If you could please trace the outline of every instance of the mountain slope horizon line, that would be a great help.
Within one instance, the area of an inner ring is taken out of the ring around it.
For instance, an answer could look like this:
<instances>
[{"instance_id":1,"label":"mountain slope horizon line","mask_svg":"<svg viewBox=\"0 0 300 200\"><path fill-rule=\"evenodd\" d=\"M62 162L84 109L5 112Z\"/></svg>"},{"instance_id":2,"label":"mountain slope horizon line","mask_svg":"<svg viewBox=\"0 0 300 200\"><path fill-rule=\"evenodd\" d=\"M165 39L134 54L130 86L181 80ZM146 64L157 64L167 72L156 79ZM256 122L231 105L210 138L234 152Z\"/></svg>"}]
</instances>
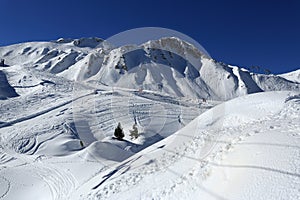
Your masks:
<instances>
[{"instance_id":1,"label":"mountain slope horizon line","mask_svg":"<svg viewBox=\"0 0 300 200\"><path fill-rule=\"evenodd\" d=\"M218 100L226 100L247 94L265 91L292 90L299 91L299 70L286 76L282 75L264 74L254 73L247 69L230 65L214 60L191 44L175 37L166 37L156 40L151 40L139 45L129 45L121 46L116 48L99 38L95 37L90 38L70 39L65 39L61 38L55 41L45 42L33 42L16 44L4 47L0 47L0 58L4 60L6 67L10 66L19 65L29 68L53 74L75 81L80 81L88 84L127 88L132 89L142 89L165 93L173 96L195 98L204 98Z\"/></svg>"}]
</instances>

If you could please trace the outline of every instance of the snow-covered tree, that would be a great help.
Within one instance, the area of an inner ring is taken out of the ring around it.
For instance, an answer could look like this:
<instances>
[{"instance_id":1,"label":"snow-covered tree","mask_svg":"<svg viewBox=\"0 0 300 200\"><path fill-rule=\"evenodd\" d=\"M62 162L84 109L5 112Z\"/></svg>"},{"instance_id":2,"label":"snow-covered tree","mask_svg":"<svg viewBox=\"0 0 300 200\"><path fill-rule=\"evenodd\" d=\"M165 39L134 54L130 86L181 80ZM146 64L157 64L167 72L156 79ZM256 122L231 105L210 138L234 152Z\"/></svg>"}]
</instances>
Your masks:
<instances>
[{"instance_id":1,"label":"snow-covered tree","mask_svg":"<svg viewBox=\"0 0 300 200\"><path fill-rule=\"evenodd\" d=\"M131 138L131 139L135 139L138 138L139 134L138 131L137 124L134 124L132 128L132 130L129 130Z\"/></svg>"}]
</instances>

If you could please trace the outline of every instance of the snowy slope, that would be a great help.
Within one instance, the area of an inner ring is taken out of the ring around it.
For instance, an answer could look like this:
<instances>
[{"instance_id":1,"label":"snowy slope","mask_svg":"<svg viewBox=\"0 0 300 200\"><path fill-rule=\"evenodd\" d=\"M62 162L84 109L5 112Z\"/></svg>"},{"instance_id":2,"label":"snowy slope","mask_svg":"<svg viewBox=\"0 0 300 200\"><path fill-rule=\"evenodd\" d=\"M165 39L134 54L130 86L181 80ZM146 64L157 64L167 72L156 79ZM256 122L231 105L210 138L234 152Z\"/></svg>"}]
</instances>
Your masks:
<instances>
[{"instance_id":1,"label":"snowy slope","mask_svg":"<svg viewBox=\"0 0 300 200\"><path fill-rule=\"evenodd\" d=\"M204 113L188 125L170 137L146 149L120 164L114 166L96 176L78 190L72 198L75 198L82 194L81 198L92 199L217 199L299 199L300 180L299 169L299 136L300 96L286 92L274 92L270 93L262 93L235 99L220 105ZM87 190L91 190L89 194L85 194Z\"/></svg>"},{"instance_id":2,"label":"snowy slope","mask_svg":"<svg viewBox=\"0 0 300 200\"><path fill-rule=\"evenodd\" d=\"M0 47L0 56L5 62L6 66L18 65L22 65L47 71L56 74L69 69L73 65L82 59L90 53L94 52L96 47L101 44L103 40L96 38L83 38L74 40L68 39L58 39L57 41L47 42L30 42L12 45L4 47Z\"/></svg>"},{"instance_id":3,"label":"snowy slope","mask_svg":"<svg viewBox=\"0 0 300 200\"><path fill-rule=\"evenodd\" d=\"M20 65L14 65L9 67L1 68L7 76L7 82L14 87L20 96L6 100L0 101L0 179L1 183L0 190L0 197L6 199L24 199L24 195L29 199L35 198L40 199L67 199L76 188L101 171L106 169L111 165L122 161L148 146L174 133L201 113L219 102L204 102L196 100L175 98L150 91L140 91L109 87L95 88L70 81L62 77ZM122 123L126 136L124 141L117 141L112 139L114 129L118 122ZM131 140L128 132L136 121L141 135L137 140ZM83 168L88 170L83 172Z\"/></svg>"},{"instance_id":4,"label":"snowy slope","mask_svg":"<svg viewBox=\"0 0 300 200\"><path fill-rule=\"evenodd\" d=\"M293 82L300 83L300 69L297 70L292 72L291 72L283 74L280 74L279 76L284 78L288 80Z\"/></svg>"}]
</instances>

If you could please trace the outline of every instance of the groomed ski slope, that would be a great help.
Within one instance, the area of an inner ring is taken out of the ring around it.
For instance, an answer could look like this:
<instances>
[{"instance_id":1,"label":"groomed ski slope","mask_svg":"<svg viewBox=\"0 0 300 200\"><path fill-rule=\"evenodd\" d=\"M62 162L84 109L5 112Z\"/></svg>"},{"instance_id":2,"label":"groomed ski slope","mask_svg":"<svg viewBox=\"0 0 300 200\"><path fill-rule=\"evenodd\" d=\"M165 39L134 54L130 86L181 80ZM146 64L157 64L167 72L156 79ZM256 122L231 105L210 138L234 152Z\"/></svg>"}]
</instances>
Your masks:
<instances>
[{"instance_id":1,"label":"groomed ski slope","mask_svg":"<svg viewBox=\"0 0 300 200\"><path fill-rule=\"evenodd\" d=\"M122 163L111 167L94 177L75 191L70 199L206 199L300 199L300 149L299 145L300 139L300 127L299 123L300 113L300 94L288 92L269 92L249 95L231 100L215 107L204 113L173 135L157 143L129 158Z\"/></svg>"}]
</instances>

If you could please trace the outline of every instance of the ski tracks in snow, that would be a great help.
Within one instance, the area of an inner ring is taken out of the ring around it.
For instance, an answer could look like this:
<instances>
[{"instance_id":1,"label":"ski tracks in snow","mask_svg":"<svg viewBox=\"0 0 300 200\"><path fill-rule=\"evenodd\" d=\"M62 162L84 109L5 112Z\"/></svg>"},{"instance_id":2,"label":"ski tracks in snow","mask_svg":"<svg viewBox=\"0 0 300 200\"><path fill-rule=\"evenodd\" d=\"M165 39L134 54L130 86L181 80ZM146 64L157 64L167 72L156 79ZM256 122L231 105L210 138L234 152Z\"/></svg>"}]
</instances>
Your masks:
<instances>
[{"instance_id":1,"label":"ski tracks in snow","mask_svg":"<svg viewBox=\"0 0 300 200\"><path fill-rule=\"evenodd\" d=\"M36 164L38 163L34 163L33 165L36 172L35 172L48 186L51 192L52 198L52 200L54 200L69 199L72 192L76 187L78 183L74 176L69 172L67 172L64 170L53 166L48 164L42 163Z\"/></svg>"},{"instance_id":2,"label":"ski tracks in snow","mask_svg":"<svg viewBox=\"0 0 300 200\"><path fill-rule=\"evenodd\" d=\"M3 165L3 168L0 169L9 169L13 170L22 167L25 173L27 173L39 178L43 182L47 185L51 194L51 197L46 197L47 199L58 200L65 199L69 199L72 192L78 186L78 182L71 172L69 172L65 169L59 167L48 162L48 160L41 160L39 156L34 159L31 157L29 157L25 154L20 154L8 149L4 150L4 149L1 150L0 154L1 161L0 165ZM1 185L0 189L0 199L6 196L8 193L11 185L8 179L2 175L0 175L0 181ZM42 185L40 182L33 183L32 183L34 187L34 184ZM8 187L3 187L5 183ZM52 160L50 158L49 162Z\"/></svg>"},{"instance_id":3,"label":"ski tracks in snow","mask_svg":"<svg viewBox=\"0 0 300 200\"><path fill-rule=\"evenodd\" d=\"M43 163L42 161L27 162L23 160L25 163L10 167L12 170L22 166L25 173L29 172L32 177L36 177L42 182L32 182L33 186L36 184L40 186L44 182L47 186L51 195L52 196L43 196L47 199L56 200L66 199L70 199L70 195L74 190L77 187L78 183L75 177L69 172L64 169L56 167L52 164L47 163ZM0 199L4 197L8 194L10 187L10 182L5 176L0 176L1 189L0 192ZM7 184L7 189L4 191L3 183Z\"/></svg>"}]
</instances>

